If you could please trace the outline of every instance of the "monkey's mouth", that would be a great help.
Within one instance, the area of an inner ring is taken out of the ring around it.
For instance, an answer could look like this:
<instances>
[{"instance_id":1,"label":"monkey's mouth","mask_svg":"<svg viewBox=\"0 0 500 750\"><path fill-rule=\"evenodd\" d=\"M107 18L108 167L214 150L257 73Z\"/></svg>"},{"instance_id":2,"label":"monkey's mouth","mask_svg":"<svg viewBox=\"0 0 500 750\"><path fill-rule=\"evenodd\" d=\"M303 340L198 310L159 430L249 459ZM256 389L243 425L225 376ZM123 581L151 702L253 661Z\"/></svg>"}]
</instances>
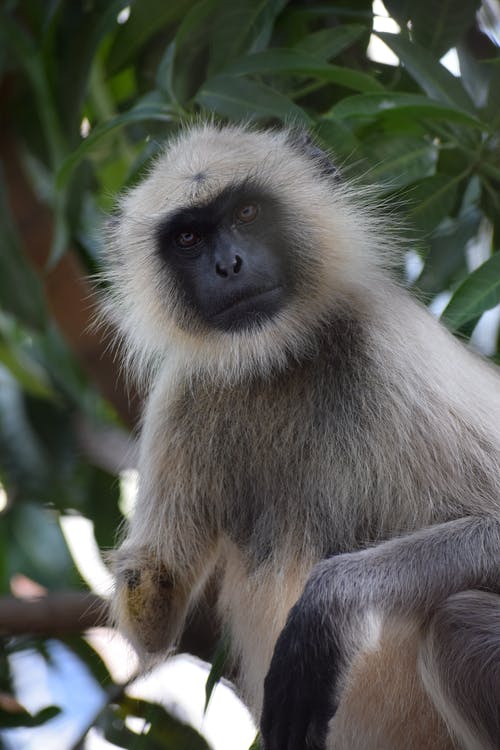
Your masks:
<instances>
[{"instance_id":1,"label":"monkey's mouth","mask_svg":"<svg viewBox=\"0 0 500 750\"><path fill-rule=\"evenodd\" d=\"M271 287L255 289L234 294L224 299L222 304L209 318L211 324L224 330L240 330L248 327L257 322L262 322L273 316L282 306L284 298L284 290L282 285L276 285Z\"/></svg>"}]
</instances>

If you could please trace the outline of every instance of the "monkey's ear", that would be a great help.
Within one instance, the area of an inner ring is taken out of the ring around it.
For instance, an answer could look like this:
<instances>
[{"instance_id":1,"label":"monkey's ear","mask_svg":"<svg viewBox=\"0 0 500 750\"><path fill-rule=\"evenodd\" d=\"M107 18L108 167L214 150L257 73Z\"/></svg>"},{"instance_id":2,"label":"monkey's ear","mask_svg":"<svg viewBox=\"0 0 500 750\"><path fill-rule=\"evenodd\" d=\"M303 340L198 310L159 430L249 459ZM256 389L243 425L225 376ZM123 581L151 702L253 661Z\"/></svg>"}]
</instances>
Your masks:
<instances>
[{"instance_id":1,"label":"monkey's ear","mask_svg":"<svg viewBox=\"0 0 500 750\"><path fill-rule=\"evenodd\" d=\"M314 161L322 175L331 178L335 180L339 180L341 176L340 170L332 162L328 154L318 147L314 142L311 136L307 131L301 130L294 130L289 132L288 142L292 147L301 152Z\"/></svg>"}]
</instances>

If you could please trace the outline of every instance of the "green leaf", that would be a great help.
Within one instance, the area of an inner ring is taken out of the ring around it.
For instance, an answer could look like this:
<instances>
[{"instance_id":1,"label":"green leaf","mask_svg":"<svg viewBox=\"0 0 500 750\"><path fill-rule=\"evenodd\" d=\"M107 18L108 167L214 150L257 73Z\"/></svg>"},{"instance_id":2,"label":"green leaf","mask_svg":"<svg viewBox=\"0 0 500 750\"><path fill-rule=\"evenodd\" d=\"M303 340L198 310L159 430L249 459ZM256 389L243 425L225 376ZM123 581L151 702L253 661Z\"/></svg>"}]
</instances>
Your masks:
<instances>
[{"instance_id":1,"label":"green leaf","mask_svg":"<svg viewBox=\"0 0 500 750\"><path fill-rule=\"evenodd\" d=\"M177 118L168 107L142 106L130 110L125 113L115 116L106 122L96 126L82 142L78 148L65 159L57 175L56 182L58 188L62 188L67 182L73 170L95 147L103 138L113 131L131 124L156 120L162 122L171 122Z\"/></svg>"},{"instance_id":2,"label":"green leaf","mask_svg":"<svg viewBox=\"0 0 500 750\"><path fill-rule=\"evenodd\" d=\"M445 289L449 289L460 278L466 273L466 246L469 240L478 233L481 214L474 208L469 208L458 219L446 219L434 232L428 241L429 249L425 259L425 264L416 286L427 294L435 294Z\"/></svg>"},{"instance_id":3,"label":"green leaf","mask_svg":"<svg viewBox=\"0 0 500 750\"><path fill-rule=\"evenodd\" d=\"M229 659L230 649L230 642L229 635L226 631L221 637L217 645L214 657L212 661L212 666L206 682L205 691L205 698L204 713L207 710L211 696L215 687L221 678L223 677L224 671Z\"/></svg>"},{"instance_id":4,"label":"green leaf","mask_svg":"<svg viewBox=\"0 0 500 750\"><path fill-rule=\"evenodd\" d=\"M210 35L210 60L208 68L208 75L212 76L221 72L228 63L243 53L260 49L268 43L276 15L281 11L286 4L286 0L236 0L226 0L218 10L217 18Z\"/></svg>"},{"instance_id":5,"label":"green leaf","mask_svg":"<svg viewBox=\"0 0 500 750\"><path fill-rule=\"evenodd\" d=\"M171 750L189 750L185 745L174 746L166 744L162 744L153 740L149 733L145 733L147 726L147 721L143 721L143 731L139 730L140 733L132 732L126 725L125 721L128 718L124 711L114 705L105 707L99 715L95 724L98 728L106 740L111 743L113 747L122 748L129 750Z\"/></svg>"},{"instance_id":6,"label":"green leaf","mask_svg":"<svg viewBox=\"0 0 500 750\"><path fill-rule=\"evenodd\" d=\"M485 120L488 121L494 120L497 125L500 123L500 55L494 60L483 62L480 67L480 71L484 71L484 77L489 80L489 88L488 97L484 114Z\"/></svg>"},{"instance_id":7,"label":"green leaf","mask_svg":"<svg viewBox=\"0 0 500 750\"><path fill-rule=\"evenodd\" d=\"M442 316L447 325L453 330L460 328L463 324L500 304L500 252L496 252L477 269L458 287L446 308Z\"/></svg>"},{"instance_id":8,"label":"green leaf","mask_svg":"<svg viewBox=\"0 0 500 750\"><path fill-rule=\"evenodd\" d=\"M444 175L434 175L423 179L410 188L406 194L408 200L412 206L408 212L409 217L412 223L419 231L429 233L451 212L456 200L458 185L457 178Z\"/></svg>"},{"instance_id":9,"label":"green leaf","mask_svg":"<svg viewBox=\"0 0 500 750\"><path fill-rule=\"evenodd\" d=\"M146 97L158 97L160 91L162 97L167 97L175 104L177 104L173 82L173 71L176 49L176 44L174 40L167 47L161 59L156 72L155 81L158 90L155 90L146 94Z\"/></svg>"},{"instance_id":10,"label":"green leaf","mask_svg":"<svg viewBox=\"0 0 500 750\"><path fill-rule=\"evenodd\" d=\"M243 51L249 52L258 52L268 47L274 31L274 27L278 17L287 5L290 0L268 0L268 2L263 4L259 15L256 19L253 26L253 38L251 38Z\"/></svg>"},{"instance_id":11,"label":"green leaf","mask_svg":"<svg viewBox=\"0 0 500 750\"><path fill-rule=\"evenodd\" d=\"M97 544L102 549L109 549L116 545L122 518L119 509L120 489L115 477L99 468L88 466L87 471L87 485L86 490L87 496L86 511L94 523L94 532Z\"/></svg>"},{"instance_id":12,"label":"green leaf","mask_svg":"<svg viewBox=\"0 0 500 750\"><path fill-rule=\"evenodd\" d=\"M171 748L177 750L210 750L209 746L205 739L194 729L168 713L162 706L137 699L125 695L120 701L120 707L126 716L134 716L145 719L152 726L147 735L148 740L158 743L158 747ZM150 748L149 744L144 747Z\"/></svg>"},{"instance_id":13,"label":"green leaf","mask_svg":"<svg viewBox=\"0 0 500 750\"><path fill-rule=\"evenodd\" d=\"M267 118L276 118L283 121L301 123L309 125L311 121L306 112L295 104L287 97L264 84L224 75L208 80L196 96L196 101L208 109L221 115L237 121Z\"/></svg>"},{"instance_id":14,"label":"green leaf","mask_svg":"<svg viewBox=\"0 0 500 750\"><path fill-rule=\"evenodd\" d=\"M250 750L261 750L261 740L260 733L258 733L249 749Z\"/></svg>"},{"instance_id":15,"label":"green leaf","mask_svg":"<svg viewBox=\"0 0 500 750\"><path fill-rule=\"evenodd\" d=\"M49 374L54 383L55 388L62 391L65 400L67 395L70 401L79 404L85 387L85 379L68 347L67 343L56 326L52 323L43 335L32 338L33 355Z\"/></svg>"},{"instance_id":16,"label":"green leaf","mask_svg":"<svg viewBox=\"0 0 500 750\"><path fill-rule=\"evenodd\" d=\"M41 130L45 139L45 146L50 157L51 165L54 167L60 164L66 150L65 136L62 129L59 114L56 107L52 90L49 84L42 58L42 51L31 36L25 31L23 27L12 18L5 8L0 8L0 41L10 52L24 71L32 89L33 98L31 104L37 113L37 130Z\"/></svg>"},{"instance_id":17,"label":"green leaf","mask_svg":"<svg viewBox=\"0 0 500 750\"><path fill-rule=\"evenodd\" d=\"M276 17L286 4L286 0L215 0L203 0L193 5L186 15L179 27L172 45L171 63L163 64L165 80L170 82L169 89L174 99L182 105L186 105L208 78L218 75L223 67L240 55L262 49L268 44Z\"/></svg>"},{"instance_id":18,"label":"green leaf","mask_svg":"<svg viewBox=\"0 0 500 750\"><path fill-rule=\"evenodd\" d=\"M67 215L67 195L64 190L56 191L54 211L54 231L47 265L48 271L55 267L68 248L70 239L70 232Z\"/></svg>"},{"instance_id":19,"label":"green leaf","mask_svg":"<svg viewBox=\"0 0 500 750\"><path fill-rule=\"evenodd\" d=\"M49 72L48 78L49 90L54 91L55 104L63 125L67 141L72 145L76 142L84 99L88 90L92 67L99 55L103 38L117 28L117 15L127 4L127 0L108 0L104 2L78 3L59 3L58 11L54 15L51 25L43 40L43 69Z\"/></svg>"},{"instance_id":20,"label":"green leaf","mask_svg":"<svg viewBox=\"0 0 500 750\"><path fill-rule=\"evenodd\" d=\"M482 63L470 49L466 41L456 45L456 50L459 62L461 82L474 104L478 109L482 108L486 102L490 86L490 82L492 70L489 66ZM484 117L486 123L489 119Z\"/></svg>"},{"instance_id":21,"label":"green leaf","mask_svg":"<svg viewBox=\"0 0 500 750\"><path fill-rule=\"evenodd\" d=\"M384 4L389 14L401 27L405 27L410 18L412 9L414 4L414 0L385 0Z\"/></svg>"},{"instance_id":22,"label":"green leaf","mask_svg":"<svg viewBox=\"0 0 500 750\"><path fill-rule=\"evenodd\" d=\"M91 673L99 685L105 689L114 683L105 663L99 654L94 650L90 644L85 638L78 636L70 636L60 639L82 662Z\"/></svg>"},{"instance_id":23,"label":"green leaf","mask_svg":"<svg viewBox=\"0 0 500 750\"><path fill-rule=\"evenodd\" d=\"M166 51L170 61L162 61L165 72L169 90L175 100L183 105L193 97L207 76L207 69L210 51L209 47L212 28L219 18L217 8L221 0L202 0L193 5L183 19L176 32L175 38L171 44L172 52Z\"/></svg>"},{"instance_id":24,"label":"green leaf","mask_svg":"<svg viewBox=\"0 0 500 750\"><path fill-rule=\"evenodd\" d=\"M461 40L467 30L474 25L476 12L481 4L480 0L441 0L437 3L433 0L421 0L412 3L410 16L411 22L411 31L413 39L427 49L431 50L438 59L448 50Z\"/></svg>"},{"instance_id":25,"label":"green leaf","mask_svg":"<svg viewBox=\"0 0 500 750\"><path fill-rule=\"evenodd\" d=\"M283 73L300 75L343 86L360 91L377 91L383 89L382 85L370 75L344 67L327 64L320 64L316 58L291 49L284 49L275 48L246 56L225 67L223 73L227 75L235 76L262 73L274 74Z\"/></svg>"},{"instance_id":26,"label":"green leaf","mask_svg":"<svg viewBox=\"0 0 500 750\"><path fill-rule=\"evenodd\" d=\"M40 492L37 498L38 502L17 502L7 511L8 517L4 517L3 522L8 522L9 534L9 551L11 571L20 572L51 589L59 589L73 586L75 582L75 568L54 512L43 508L39 505Z\"/></svg>"},{"instance_id":27,"label":"green leaf","mask_svg":"<svg viewBox=\"0 0 500 750\"><path fill-rule=\"evenodd\" d=\"M307 35L294 45L294 49L299 52L315 58L318 60L328 60L334 58L345 49L349 47L364 34L368 31L365 26L357 25L344 25L334 28L329 28L320 30Z\"/></svg>"},{"instance_id":28,"label":"green leaf","mask_svg":"<svg viewBox=\"0 0 500 750\"><path fill-rule=\"evenodd\" d=\"M46 311L41 283L24 255L16 229L13 223L4 183L3 176L0 171L0 223L2 227L0 234L0 307L16 316L25 324L34 329L42 330L46 323Z\"/></svg>"},{"instance_id":29,"label":"green leaf","mask_svg":"<svg viewBox=\"0 0 500 750\"><path fill-rule=\"evenodd\" d=\"M33 715L27 711L21 711L14 713L8 712L0 709L0 726L3 730L23 727L30 728L38 727L50 720L54 718L61 713L61 709L56 706L48 706Z\"/></svg>"},{"instance_id":30,"label":"green leaf","mask_svg":"<svg viewBox=\"0 0 500 750\"><path fill-rule=\"evenodd\" d=\"M376 182L389 190L404 187L420 179L430 175L434 172L437 156L437 147L425 139L408 136L389 137L385 136L373 136L362 145L362 152L371 165L366 177L372 182Z\"/></svg>"},{"instance_id":31,"label":"green leaf","mask_svg":"<svg viewBox=\"0 0 500 750\"><path fill-rule=\"evenodd\" d=\"M478 128L483 128L481 121L467 112L457 107L445 105L421 95L399 92L378 92L367 94L359 94L346 97L333 106L325 116L336 119L359 118L371 118L376 117L389 119L402 113L409 116L463 123Z\"/></svg>"},{"instance_id":32,"label":"green leaf","mask_svg":"<svg viewBox=\"0 0 500 750\"><path fill-rule=\"evenodd\" d=\"M455 78L447 69L436 60L431 57L426 49L406 39L402 35L376 32L378 36L382 39L399 58L409 73L429 97L453 107L457 107L474 115L475 111L474 106L459 79Z\"/></svg>"},{"instance_id":33,"label":"green leaf","mask_svg":"<svg viewBox=\"0 0 500 750\"><path fill-rule=\"evenodd\" d=\"M9 484L16 488L17 492L24 496L33 496L43 494L48 481L46 456L27 416L23 396L18 384L7 370L0 366L0 468Z\"/></svg>"},{"instance_id":34,"label":"green leaf","mask_svg":"<svg viewBox=\"0 0 500 750\"><path fill-rule=\"evenodd\" d=\"M49 383L46 374L37 361L29 357L26 351L20 346L12 342L6 341L0 333L0 361L9 371L14 377L20 386L31 395L42 398L54 398L54 392Z\"/></svg>"},{"instance_id":35,"label":"green leaf","mask_svg":"<svg viewBox=\"0 0 500 750\"><path fill-rule=\"evenodd\" d=\"M161 0L141 0L131 3L131 12L128 21L119 28L115 36L107 61L107 67L110 74L114 74L123 68L128 62L136 57L138 52L152 37L171 25L183 18L192 6L192 0L172 0L168 2Z\"/></svg>"},{"instance_id":36,"label":"green leaf","mask_svg":"<svg viewBox=\"0 0 500 750\"><path fill-rule=\"evenodd\" d=\"M322 143L326 148L333 151L333 155L342 161L346 161L350 157L358 152L360 146L359 142L348 125L340 120L322 118L318 122L315 128L315 132Z\"/></svg>"}]
</instances>

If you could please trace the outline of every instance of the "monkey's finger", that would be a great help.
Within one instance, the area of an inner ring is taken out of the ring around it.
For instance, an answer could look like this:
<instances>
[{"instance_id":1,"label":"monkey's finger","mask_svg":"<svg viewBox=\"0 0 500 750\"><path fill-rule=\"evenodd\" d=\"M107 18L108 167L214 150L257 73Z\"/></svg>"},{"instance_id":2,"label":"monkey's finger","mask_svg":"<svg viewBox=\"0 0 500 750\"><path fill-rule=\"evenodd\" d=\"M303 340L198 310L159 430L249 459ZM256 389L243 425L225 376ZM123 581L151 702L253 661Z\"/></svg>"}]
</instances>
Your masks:
<instances>
[{"instance_id":1,"label":"monkey's finger","mask_svg":"<svg viewBox=\"0 0 500 750\"><path fill-rule=\"evenodd\" d=\"M311 719L311 714L313 706L310 700L304 702L298 694L295 699L291 708L287 726L288 741L286 746L286 750L303 750L307 747L307 750L321 750L319 746L315 743L312 744L307 741Z\"/></svg>"},{"instance_id":2,"label":"monkey's finger","mask_svg":"<svg viewBox=\"0 0 500 750\"><path fill-rule=\"evenodd\" d=\"M306 706L293 688L287 691L287 699L280 705L278 710L268 714L265 723L265 750L306 750L306 739L309 722L310 709L309 700Z\"/></svg>"}]
</instances>

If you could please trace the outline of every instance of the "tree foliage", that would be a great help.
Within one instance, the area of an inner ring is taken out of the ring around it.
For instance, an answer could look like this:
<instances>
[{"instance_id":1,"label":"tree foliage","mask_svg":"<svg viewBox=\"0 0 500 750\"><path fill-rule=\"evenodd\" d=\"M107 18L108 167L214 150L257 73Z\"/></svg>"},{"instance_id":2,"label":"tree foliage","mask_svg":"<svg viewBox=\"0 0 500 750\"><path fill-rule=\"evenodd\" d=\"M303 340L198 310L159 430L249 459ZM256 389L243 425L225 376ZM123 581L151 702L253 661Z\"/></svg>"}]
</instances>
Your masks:
<instances>
[{"instance_id":1,"label":"tree foliage","mask_svg":"<svg viewBox=\"0 0 500 750\"><path fill-rule=\"evenodd\" d=\"M333 153L345 177L375 185L392 218L403 222L413 240L415 273L404 281L428 302L446 292L445 322L458 334L469 337L484 312L500 304L500 73L498 4L473 0L453 2L386 0L386 8L401 30L381 32L370 0L352 0L348 3L299 0L90 0L84 3L35 0L4 0L0 12L1 136L0 219L0 481L8 501L1 516L0 579L3 594L9 594L13 575L21 573L50 590L85 588L59 527L60 517L77 513L91 520L99 546L112 547L121 521L119 463L100 454L88 444L104 445L107 437L133 425L136 415L103 342L88 327L93 305L86 276L99 269L100 227L117 191L136 182L166 141L184 124L209 116L222 121L250 121L259 125L294 124L312 129L320 145ZM123 747L194 748L197 741L155 705L151 733L139 738L124 723L125 715L144 716L145 706L117 691L104 665L79 637L66 642L107 686L109 705L96 720L104 733ZM44 639L5 638L1 650L0 692L13 694L9 667L12 650L36 646L44 654ZM53 718L55 708L32 716L6 709L0 715L0 726L31 725ZM368 47L375 34L400 59L397 65L373 61ZM450 49L456 49L462 75L455 77L439 60Z\"/></svg>"}]
</instances>

